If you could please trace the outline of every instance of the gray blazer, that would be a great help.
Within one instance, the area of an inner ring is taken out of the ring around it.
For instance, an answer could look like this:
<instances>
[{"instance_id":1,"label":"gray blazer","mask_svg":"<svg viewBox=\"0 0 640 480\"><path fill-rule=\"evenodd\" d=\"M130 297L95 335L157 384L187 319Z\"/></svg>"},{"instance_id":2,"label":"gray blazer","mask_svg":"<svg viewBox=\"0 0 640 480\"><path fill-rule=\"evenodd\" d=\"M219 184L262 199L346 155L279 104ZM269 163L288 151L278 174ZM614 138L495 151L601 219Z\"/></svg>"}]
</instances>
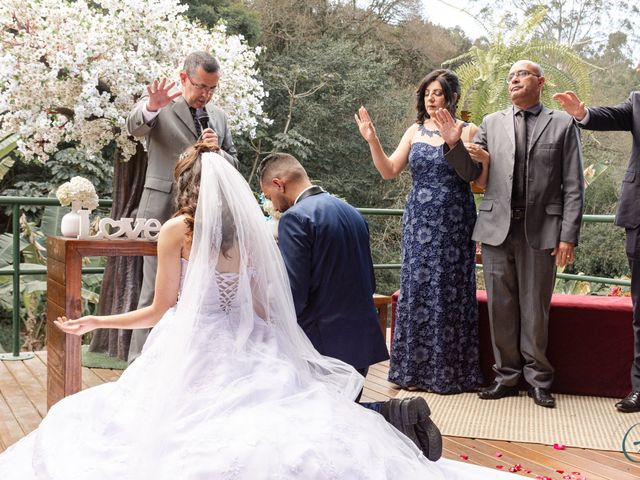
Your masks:
<instances>
[{"instance_id":1,"label":"gray blazer","mask_svg":"<svg viewBox=\"0 0 640 480\"><path fill-rule=\"evenodd\" d=\"M525 217L525 232L529 245L536 249L554 249L561 240L577 244L578 240L583 206L584 188L581 147L578 130L572 118L563 112L542 107L530 140L526 184L527 207ZM501 245L507 237L511 221L511 202L515 153L515 135L513 106L485 117L473 141L489 151L491 158L488 182L484 197L480 204L476 223L473 234L473 240L495 246ZM444 156L462 177L477 168L463 145L459 144Z\"/></svg>"},{"instance_id":2,"label":"gray blazer","mask_svg":"<svg viewBox=\"0 0 640 480\"><path fill-rule=\"evenodd\" d=\"M128 132L134 136L145 136L148 155L148 162L144 187L137 214L141 218L155 218L164 223L174 212L173 191L175 165L181 153L197 141L196 129L187 103L183 96L176 97L172 103L161 109L159 114L149 123L145 123L142 111L147 102L146 95L133 108L127 119ZM207 105L206 109L209 115L210 125L219 137L221 155L237 168L238 162L236 156L237 152L232 140L225 113L215 106Z\"/></svg>"},{"instance_id":3,"label":"gray blazer","mask_svg":"<svg viewBox=\"0 0 640 480\"><path fill-rule=\"evenodd\" d=\"M586 129L608 131L631 131L633 139L633 145L627 169L623 178L622 187L618 203L615 220L616 225L626 228L637 228L640 224L640 92L636 91L631 93L626 101L614 107L590 107L588 121L582 127Z\"/></svg>"}]
</instances>

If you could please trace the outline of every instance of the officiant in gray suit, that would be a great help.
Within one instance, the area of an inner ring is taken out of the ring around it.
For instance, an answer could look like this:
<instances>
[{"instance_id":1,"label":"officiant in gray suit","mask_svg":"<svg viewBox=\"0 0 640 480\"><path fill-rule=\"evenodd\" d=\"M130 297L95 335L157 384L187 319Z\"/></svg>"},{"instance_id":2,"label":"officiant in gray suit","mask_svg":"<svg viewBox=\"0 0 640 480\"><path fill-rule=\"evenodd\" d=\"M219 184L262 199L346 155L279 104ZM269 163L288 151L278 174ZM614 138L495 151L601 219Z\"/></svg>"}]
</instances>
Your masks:
<instances>
[{"instance_id":1,"label":"officiant in gray suit","mask_svg":"<svg viewBox=\"0 0 640 480\"><path fill-rule=\"evenodd\" d=\"M584 189L581 149L578 130L572 118L564 112L547 108L540 102L545 79L542 68L534 62L523 60L515 63L508 74L507 87L513 106L485 117L474 139L474 143L487 150L491 157L491 167L484 197L480 204L472 239L482 242L483 271L487 290L489 316L495 362L494 369L496 376L493 384L478 393L481 399L496 399L519 394L518 383L522 374L530 387L528 393L537 405L550 408L556 405L550 390L553 380L553 369L546 355L548 339L548 318L557 265L561 267L573 261L580 228ZM456 170L472 178L472 170L482 168L473 162L465 146L459 141L460 127L456 127L447 111L439 110L436 120L449 149L445 157Z\"/></svg>"},{"instance_id":2,"label":"officiant in gray suit","mask_svg":"<svg viewBox=\"0 0 640 480\"><path fill-rule=\"evenodd\" d=\"M128 133L137 137L145 137L148 159L144 188L136 216L143 218L154 218L164 222L174 213L173 193L174 177L174 168L180 154L188 147L199 141L217 144L220 148L220 154L237 168L236 148L233 143L225 112L209 103L220 79L220 66L218 61L207 52L193 52L186 57L183 69L180 73L181 91L170 93L176 82L169 83L167 79L157 80L147 87L147 92L133 108L127 120ZM155 257L144 257L143 282L138 308L149 305L153 300L157 262ZM150 330L133 330L128 361L133 361L139 354Z\"/></svg>"},{"instance_id":3,"label":"officiant in gray suit","mask_svg":"<svg viewBox=\"0 0 640 480\"><path fill-rule=\"evenodd\" d=\"M627 169L624 175L615 218L615 225L625 228L626 234L626 251L631 273L631 294L633 307L634 355L631 367L631 392L614 406L623 413L640 412L640 91L633 91L626 101L616 106L606 107L587 107L573 92L557 93L553 98L559 101L564 109L577 120L580 127L590 130L609 131L624 131L631 132L633 139L633 145ZM635 69L640 75L640 62Z\"/></svg>"}]
</instances>

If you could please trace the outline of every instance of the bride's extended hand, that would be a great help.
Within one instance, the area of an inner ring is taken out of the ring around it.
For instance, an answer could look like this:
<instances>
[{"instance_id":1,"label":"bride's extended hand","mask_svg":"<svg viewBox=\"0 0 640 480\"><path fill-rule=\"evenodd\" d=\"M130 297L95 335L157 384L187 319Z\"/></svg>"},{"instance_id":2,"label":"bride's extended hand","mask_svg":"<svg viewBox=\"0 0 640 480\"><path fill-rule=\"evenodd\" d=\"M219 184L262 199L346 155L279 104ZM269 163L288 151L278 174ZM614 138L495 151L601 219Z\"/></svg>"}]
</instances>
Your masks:
<instances>
[{"instance_id":1,"label":"bride's extended hand","mask_svg":"<svg viewBox=\"0 0 640 480\"><path fill-rule=\"evenodd\" d=\"M97 318L89 314L89 316L85 316L75 320L70 320L65 316L59 317L54 322L58 328L66 333L80 336L97 328Z\"/></svg>"},{"instance_id":2,"label":"bride's extended hand","mask_svg":"<svg viewBox=\"0 0 640 480\"><path fill-rule=\"evenodd\" d=\"M454 148L459 141L464 127L464 123L455 121L448 110L443 108L439 108L434 115L433 119L440 133L440 135L450 148Z\"/></svg>"},{"instance_id":3,"label":"bride's extended hand","mask_svg":"<svg viewBox=\"0 0 640 480\"><path fill-rule=\"evenodd\" d=\"M360 132L364 139L369 143L374 142L377 138L376 130L375 129L368 113L364 106L361 106L358 113L354 114L354 117L357 124Z\"/></svg>"}]
</instances>

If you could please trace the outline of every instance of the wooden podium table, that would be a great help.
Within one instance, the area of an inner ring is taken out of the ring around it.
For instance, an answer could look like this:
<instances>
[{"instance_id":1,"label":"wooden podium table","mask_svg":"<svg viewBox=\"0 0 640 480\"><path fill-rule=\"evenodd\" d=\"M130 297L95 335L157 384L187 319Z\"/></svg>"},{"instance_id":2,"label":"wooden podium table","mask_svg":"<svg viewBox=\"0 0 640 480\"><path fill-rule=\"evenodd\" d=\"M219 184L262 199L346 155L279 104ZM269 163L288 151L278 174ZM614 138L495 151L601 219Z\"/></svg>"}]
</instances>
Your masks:
<instances>
[{"instance_id":1,"label":"wooden podium table","mask_svg":"<svg viewBox=\"0 0 640 480\"><path fill-rule=\"evenodd\" d=\"M61 237L48 237L47 284L47 405L48 409L59 400L81 390L81 336L68 335L58 329L53 323L59 315L71 318L78 318L81 314L81 276L82 258L86 256L157 256L157 245L154 241L121 239L109 240L79 240Z\"/></svg>"}]
</instances>

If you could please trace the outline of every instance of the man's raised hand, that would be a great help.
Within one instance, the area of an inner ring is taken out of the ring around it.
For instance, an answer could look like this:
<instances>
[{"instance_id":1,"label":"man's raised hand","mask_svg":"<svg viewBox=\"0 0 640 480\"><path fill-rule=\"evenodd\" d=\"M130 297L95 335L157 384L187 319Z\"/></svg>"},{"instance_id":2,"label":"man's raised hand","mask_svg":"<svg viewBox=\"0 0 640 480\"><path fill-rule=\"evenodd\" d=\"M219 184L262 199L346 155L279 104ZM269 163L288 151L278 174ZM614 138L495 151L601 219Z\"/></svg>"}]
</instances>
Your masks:
<instances>
[{"instance_id":1,"label":"man's raised hand","mask_svg":"<svg viewBox=\"0 0 640 480\"><path fill-rule=\"evenodd\" d=\"M553 99L559 102L561 106L568 114L573 116L576 120L581 121L586 115L587 111L584 102L581 102L575 93L571 91L567 91L563 93L557 93L552 96Z\"/></svg>"},{"instance_id":2,"label":"man's raised hand","mask_svg":"<svg viewBox=\"0 0 640 480\"><path fill-rule=\"evenodd\" d=\"M167 83L167 79L163 78L159 83L158 80L154 80L152 84L147 86L147 91L149 95L147 103L147 110L151 112L155 112L169 104L174 99L181 95L180 91L173 94L168 93L175 86L176 82Z\"/></svg>"}]
</instances>

